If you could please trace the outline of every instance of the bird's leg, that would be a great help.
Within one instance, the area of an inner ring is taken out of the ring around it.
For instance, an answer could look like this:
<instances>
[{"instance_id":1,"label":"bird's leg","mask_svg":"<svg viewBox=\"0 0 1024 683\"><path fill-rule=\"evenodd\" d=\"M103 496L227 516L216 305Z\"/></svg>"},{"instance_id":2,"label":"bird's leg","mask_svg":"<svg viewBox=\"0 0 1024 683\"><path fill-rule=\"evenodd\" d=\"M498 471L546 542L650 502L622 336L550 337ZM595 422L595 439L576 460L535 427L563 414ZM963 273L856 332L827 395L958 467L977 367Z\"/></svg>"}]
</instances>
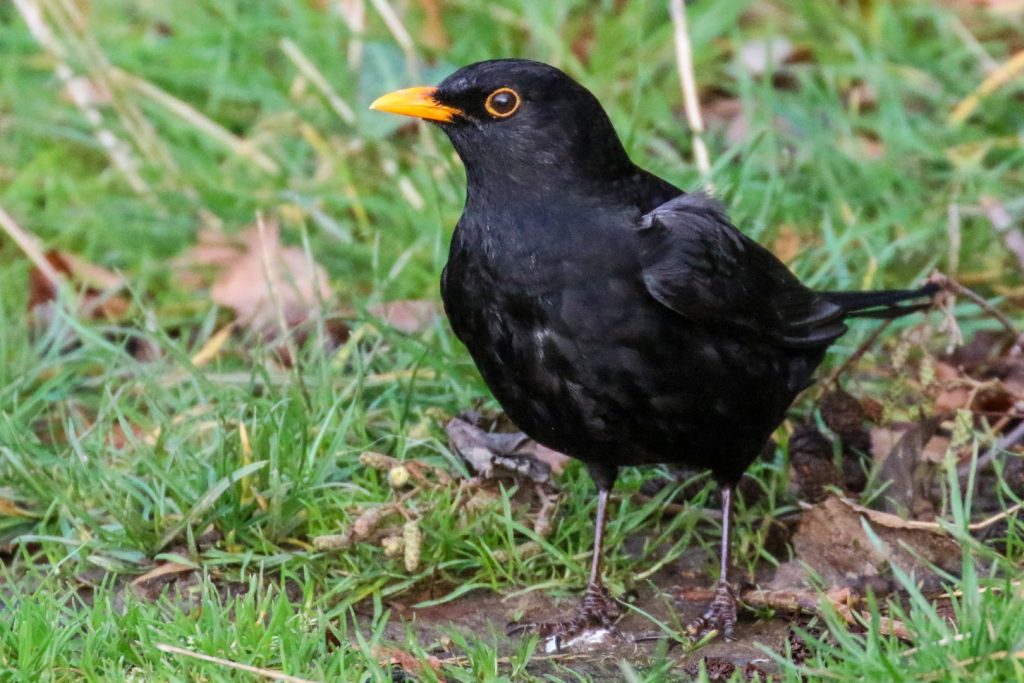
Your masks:
<instances>
[{"instance_id":1,"label":"bird's leg","mask_svg":"<svg viewBox=\"0 0 1024 683\"><path fill-rule=\"evenodd\" d=\"M619 613L616 603L603 588L601 574L603 541L609 488L599 487L597 514L595 522L594 551L590 575L585 593L575 615L566 621L525 624L516 624L509 630L510 634L526 632L535 632L546 638L555 638L557 643L564 642L591 627L611 627Z\"/></svg>"},{"instance_id":2,"label":"bird's leg","mask_svg":"<svg viewBox=\"0 0 1024 683\"><path fill-rule=\"evenodd\" d=\"M618 607L604 589L602 579L603 543L605 525L607 501L610 493L608 489L600 488L598 495L598 503L593 550L592 564L587 588L578 614L586 617L590 625L598 625L609 626L618 615Z\"/></svg>"},{"instance_id":3,"label":"bird's leg","mask_svg":"<svg viewBox=\"0 0 1024 683\"><path fill-rule=\"evenodd\" d=\"M735 640L734 631L737 618L737 604L733 590L728 581L728 572L730 564L731 534L731 507L732 485L722 486L722 521L721 558L720 576L714 597L703 615L690 623L686 630L694 637L699 639L714 630L722 634L726 640Z\"/></svg>"}]
</instances>

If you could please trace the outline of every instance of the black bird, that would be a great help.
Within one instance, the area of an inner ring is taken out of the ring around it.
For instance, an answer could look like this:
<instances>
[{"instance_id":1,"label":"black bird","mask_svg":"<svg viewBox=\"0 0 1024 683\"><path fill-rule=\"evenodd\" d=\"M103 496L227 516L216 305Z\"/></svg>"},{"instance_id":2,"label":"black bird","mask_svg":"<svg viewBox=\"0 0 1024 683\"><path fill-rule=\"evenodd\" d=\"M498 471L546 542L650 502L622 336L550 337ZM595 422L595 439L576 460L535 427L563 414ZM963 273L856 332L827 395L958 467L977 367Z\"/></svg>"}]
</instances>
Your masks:
<instances>
[{"instance_id":1,"label":"black bird","mask_svg":"<svg viewBox=\"0 0 1024 683\"><path fill-rule=\"evenodd\" d=\"M555 67L532 61L504 59L476 63L459 70L435 87L408 88L376 99L371 108L439 123L463 161L467 177L466 202L441 280L442 299L454 332L467 347L488 386L513 421L536 441L584 461L599 490L592 568L586 594L577 616L563 623L539 625L543 634L566 637L590 625L610 625L616 607L601 585L602 538L608 497L620 467L671 462L709 469L722 490L721 572L715 598L702 618L690 626L695 633L716 629L732 638L737 606L728 580L731 496L734 484L761 451L798 393L808 386L829 345L848 330L843 320L855 316L894 317L928 305L896 306L901 300L926 300L936 288L871 292L816 292L804 286L773 254L733 227L719 203L700 193L689 194L633 164L597 97Z\"/></svg>"}]
</instances>

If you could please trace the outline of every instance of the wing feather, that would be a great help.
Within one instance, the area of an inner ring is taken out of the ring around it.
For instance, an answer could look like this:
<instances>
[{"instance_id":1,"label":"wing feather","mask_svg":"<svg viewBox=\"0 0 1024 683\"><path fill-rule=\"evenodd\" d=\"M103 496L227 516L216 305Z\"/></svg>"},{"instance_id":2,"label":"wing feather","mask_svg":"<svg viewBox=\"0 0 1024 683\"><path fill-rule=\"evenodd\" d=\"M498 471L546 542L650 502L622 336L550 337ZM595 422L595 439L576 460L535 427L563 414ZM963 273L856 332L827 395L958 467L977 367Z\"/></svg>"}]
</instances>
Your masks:
<instances>
[{"instance_id":1,"label":"wing feather","mask_svg":"<svg viewBox=\"0 0 1024 683\"><path fill-rule=\"evenodd\" d=\"M728 220L720 204L703 194L691 193L670 200L644 216L640 230L640 256L644 282L649 293L661 304L695 322L732 328L770 340L782 346L800 349L825 347L846 331L841 306L829 301L803 285L772 253L743 234Z\"/></svg>"}]
</instances>

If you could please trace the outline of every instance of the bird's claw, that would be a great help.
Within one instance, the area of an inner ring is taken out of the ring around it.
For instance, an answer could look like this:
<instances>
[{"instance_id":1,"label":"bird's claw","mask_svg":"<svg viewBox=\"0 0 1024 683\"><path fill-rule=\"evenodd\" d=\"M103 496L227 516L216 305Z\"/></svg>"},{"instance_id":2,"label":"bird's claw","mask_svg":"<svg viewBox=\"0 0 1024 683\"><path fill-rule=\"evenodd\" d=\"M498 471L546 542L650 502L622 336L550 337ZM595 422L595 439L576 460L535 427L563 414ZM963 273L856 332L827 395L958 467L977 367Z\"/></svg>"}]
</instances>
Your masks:
<instances>
[{"instance_id":1,"label":"bird's claw","mask_svg":"<svg viewBox=\"0 0 1024 683\"><path fill-rule=\"evenodd\" d=\"M717 631L728 641L735 640L735 626L737 619L737 603L731 587L728 582L723 580L719 582L714 596L707 609L702 616L690 622L686 628L689 635L696 640L700 640L712 631Z\"/></svg>"},{"instance_id":2,"label":"bird's claw","mask_svg":"<svg viewBox=\"0 0 1024 683\"><path fill-rule=\"evenodd\" d=\"M536 633L544 639L554 643L555 649L559 649L589 629L603 629L613 634L617 634L614 624L620 614L617 603L600 587L591 585L587 590L575 615L569 619L557 622L531 622L512 624L507 631L509 635Z\"/></svg>"}]
</instances>

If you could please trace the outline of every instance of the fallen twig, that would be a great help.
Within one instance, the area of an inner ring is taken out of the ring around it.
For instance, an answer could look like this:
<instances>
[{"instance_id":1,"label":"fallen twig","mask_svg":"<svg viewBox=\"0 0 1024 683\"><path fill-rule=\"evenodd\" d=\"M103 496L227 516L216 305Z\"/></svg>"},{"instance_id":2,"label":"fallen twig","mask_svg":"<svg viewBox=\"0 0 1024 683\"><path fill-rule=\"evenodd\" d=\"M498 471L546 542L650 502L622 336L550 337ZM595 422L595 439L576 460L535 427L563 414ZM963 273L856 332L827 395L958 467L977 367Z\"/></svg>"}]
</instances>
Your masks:
<instances>
[{"instance_id":1,"label":"fallen twig","mask_svg":"<svg viewBox=\"0 0 1024 683\"><path fill-rule=\"evenodd\" d=\"M936 272L929 277L929 281L938 284L946 291L966 298L997 320L1011 334L1019 340L1022 334L1013 321L1001 311L972 290L962 285L955 280L941 273Z\"/></svg>"}]
</instances>

